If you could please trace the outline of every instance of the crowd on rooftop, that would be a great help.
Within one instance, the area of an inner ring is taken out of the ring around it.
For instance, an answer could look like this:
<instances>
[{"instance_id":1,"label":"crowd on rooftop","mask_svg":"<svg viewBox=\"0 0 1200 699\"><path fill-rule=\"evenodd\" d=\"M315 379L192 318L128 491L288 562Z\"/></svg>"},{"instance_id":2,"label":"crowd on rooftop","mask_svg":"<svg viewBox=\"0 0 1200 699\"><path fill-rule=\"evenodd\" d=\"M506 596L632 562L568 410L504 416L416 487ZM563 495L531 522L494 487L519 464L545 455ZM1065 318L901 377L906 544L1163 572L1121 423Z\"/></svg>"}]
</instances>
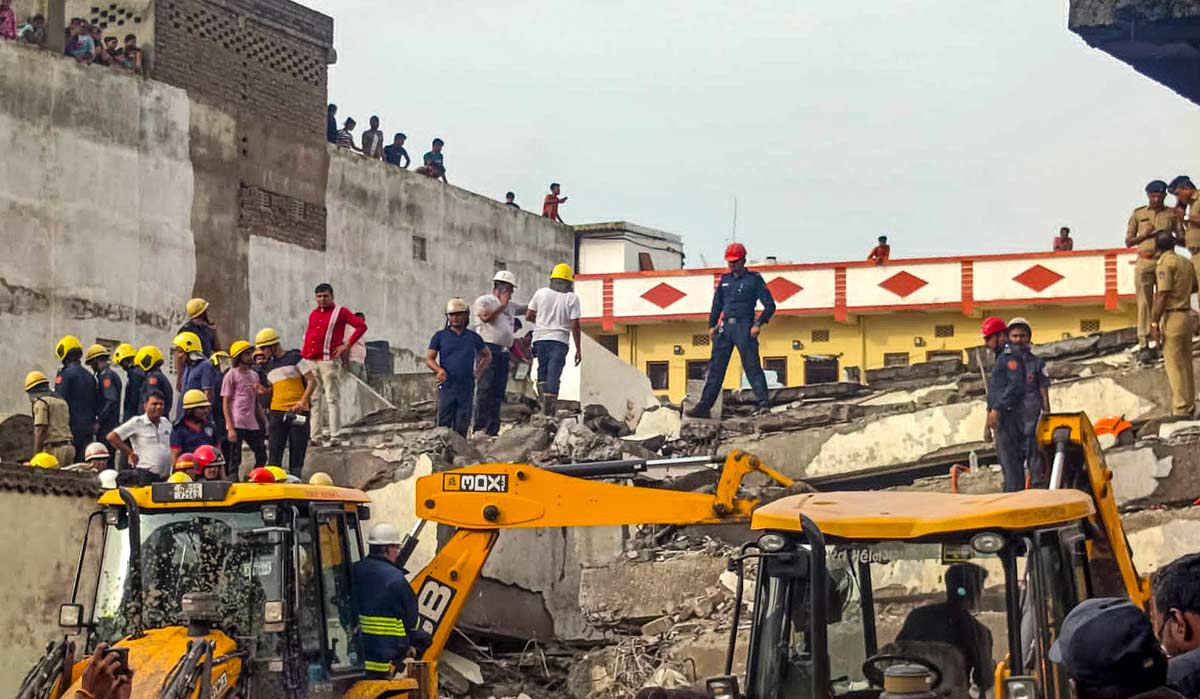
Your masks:
<instances>
[{"instance_id":1,"label":"crowd on rooftop","mask_svg":"<svg viewBox=\"0 0 1200 699\"><path fill-rule=\"evenodd\" d=\"M143 60L135 33L127 33L122 37L104 32L104 28L83 18L71 18L68 27L64 30L65 54L80 63L109 67L123 72L139 75L143 73ZM46 48L47 32L45 17L40 14L34 15L18 26L10 0L0 0L0 40L13 40L31 46Z\"/></svg>"}]
</instances>

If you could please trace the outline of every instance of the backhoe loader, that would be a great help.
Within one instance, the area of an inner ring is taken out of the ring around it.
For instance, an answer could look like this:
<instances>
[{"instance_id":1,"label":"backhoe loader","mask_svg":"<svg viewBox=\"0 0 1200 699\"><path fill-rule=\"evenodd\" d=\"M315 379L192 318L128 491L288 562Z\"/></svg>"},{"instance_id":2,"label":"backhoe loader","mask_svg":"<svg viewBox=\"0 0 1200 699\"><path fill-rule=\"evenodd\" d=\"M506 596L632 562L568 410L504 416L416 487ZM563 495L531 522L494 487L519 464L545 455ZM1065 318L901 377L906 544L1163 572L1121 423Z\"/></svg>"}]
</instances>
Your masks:
<instances>
[{"instance_id":1,"label":"backhoe loader","mask_svg":"<svg viewBox=\"0 0 1200 699\"><path fill-rule=\"evenodd\" d=\"M739 496L743 478L754 472L785 488L794 483L744 452L735 451L722 461L704 457L650 461L635 460L561 466L556 472L525 465L489 464L433 474L417 481L418 521L402 548L401 565L416 547L416 534L427 520L458 528L438 554L412 581L419 602L420 626L433 639L429 648L393 680L365 679L361 632L353 600L351 566L366 554L360 523L369 518L369 498L359 490L315 485L211 482L167 483L104 492L88 524L70 602L60 607L60 626L81 631L77 646L66 638L52 646L24 683L18 699L57 699L78 686L87 656L99 641L127 649L135 698L196 699L296 697L370 699L397 696L424 699L437 697L437 662L502 529L637 524L696 524L747 521L758 501ZM624 478L664 465L721 468L714 493L683 492L594 481L589 478Z\"/></svg>"},{"instance_id":2,"label":"backhoe loader","mask_svg":"<svg viewBox=\"0 0 1200 699\"><path fill-rule=\"evenodd\" d=\"M742 579L749 561L758 564L744 676L732 674L740 618L732 624L725 675L707 680L713 699L877 699L883 690L884 672L890 669L905 674L922 667L937 696L965 699L994 691L995 699L1070 699L1067 678L1046 656L1068 611L1086 597L1121 595L1146 609L1148 582L1137 573L1118 514L1106 466L1087 416L1080 414L1048 414L1038 426L1038 444L1051 467L1050 488L988 495L917 492L827 492L789 496L757 508L750 527L757 535L730 564ZM954 582L969 569L979 579L979 596Z\"/></svg>"}]
</instances>

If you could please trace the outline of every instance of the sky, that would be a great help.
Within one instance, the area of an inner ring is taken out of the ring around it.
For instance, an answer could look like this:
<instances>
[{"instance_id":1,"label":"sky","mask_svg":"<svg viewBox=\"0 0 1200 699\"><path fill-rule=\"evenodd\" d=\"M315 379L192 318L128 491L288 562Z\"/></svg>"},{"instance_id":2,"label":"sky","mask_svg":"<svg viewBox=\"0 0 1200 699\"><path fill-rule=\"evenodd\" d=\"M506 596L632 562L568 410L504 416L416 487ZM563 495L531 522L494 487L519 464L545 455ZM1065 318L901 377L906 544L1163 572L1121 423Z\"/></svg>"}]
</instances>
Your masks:
<instances>
[{"instance_id":1,"label":"sky","mask_svg":"<svg viewBox=\"0 0 1200 699\"><path fill-rule=\"evenodd\" d=\"M562 216L568 224L623 220L683 235L688 265L716 264L735 231L752 256L800 262L862 259L880 234L889 235L893 257L1047 251L1061 224L1070 226L1078 248L1120 247L1130 210L1144 203L1148 180L1200 174L1197 106L1088 45L1067 29L1066 0L840 2L673 0L480 3L476 0L301 0L334 18L337 63L330 67L329 98L365 130L370 115L379 115L388 141L396 130L408 134L408 152L418 161L434 136L444 138L449 182L499 200L510 189L524 208L537 210L551 180L562 183Z\"/></svg>"}]
</instances>

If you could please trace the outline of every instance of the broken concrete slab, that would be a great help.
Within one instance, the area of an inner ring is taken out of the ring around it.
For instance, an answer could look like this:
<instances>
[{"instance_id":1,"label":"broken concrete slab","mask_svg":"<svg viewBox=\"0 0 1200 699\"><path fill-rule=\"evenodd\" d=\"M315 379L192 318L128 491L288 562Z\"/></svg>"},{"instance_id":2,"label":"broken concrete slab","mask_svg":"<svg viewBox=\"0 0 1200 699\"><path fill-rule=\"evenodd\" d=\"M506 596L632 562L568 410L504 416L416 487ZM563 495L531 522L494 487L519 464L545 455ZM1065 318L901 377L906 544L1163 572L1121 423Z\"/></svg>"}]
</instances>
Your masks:
<instances>
[{"instance_id":1,"label":"broken concrete slab","mask_svg":"<svg viewBox=\"0 0 1200 699\"><path fill-rule=\"evenodd\" d=\"M868 385L875 388L893 383L918 381L925 382L957 376L966 372L966 366L961 359L955 358L925 362L902 366L871 369L866 371L866 380Z\"/></svg>"},{"instance_id":2,"label":"broken concrete slab","mask_svg":"<svg viewBox=\"0 0 1200 699\"><path fill-rule=\"evenodd\" d=\"M1200 430L1200 421L1192 420L1179 420L1177 421L1163 422L1158 432L1160 438L1165 439L1169 439L1177 433L1189 430L1195 431Z\"/></svg>"},{"instance_id":3,"label":"broken concrete slab","mask_svg":"<svg viewBox=\"0 0 1200 699\"><path fill-rule=\"evenodd\" d=\"M682 417L679 412L663 407L643 412L631 439L641 441L654 436L661 436L668 441L679 439L682 422Z\"/></svg>"},{"instance_id":4,"label":"broken concrete slab","mask_svg":"<svg viewBox=\"0 0 1200 699\"><path fill-rule=\"evenodd\" d=\"M563 401L576 401L582 405L598 404L604 406L610 415L631 425L636 424L643 410L660 404L645 373L624 361L584 333L582 337L582 363L577 367L569 360L562 374L559 399ZM536 371L536 361L531 371Z\"/></svg>"},{"instance_id":5,"label":"broken concrete slab","mask_svg":"<svg viewBox=\"0 0 1200 699\"><path fill-rule=\"evenodd\" d=\"M656 637L664 635L675 625L675 620L668 615L657 618L644 624L640 627L640 631L643 636L652 637Z\"/></svg>"},{"instance_id":6,"label":"broken concrete slab","mask_svg":"<svg viewBox=\"0 0 1200 699\"><path fill-rule=\"evenodd\" d=\"M1146 446L1109 450L1104 456L1106 465L1112 470L1113 476L1112 482L1114 494L1119 506L1138 501L1148 497L1154 493L1158 486L1158 480L1155 476L1159 460L1153 448Z\"/></svg>"},{"instance_id":7,"label":"broken concrete slab","mask_svg":"<svg viewBox=\"0 0 1200 699\"><path fill-rule=\"evenodd\" d=\"M554 426L550 419L540 415L534 415L528 423L516 425L504 431L494 440L482 447L486 461L494 463L529 463L531 455L535 452L545 450L550 444L551 430Z\"/></svg>"},{"instance_id":8,"label":"broken concrete slab","mask_svg":"<svg viewBox=\"0 0 1200 699\"><path fill-rule=\"evenodd\" d=\"M584 613L602 615L614 613L627 620L637 622L653 619L666 614L683 600L704 595L709 587L717 585L726 562L722 559L695 554L669 560L642 562L624 562L619 565L583 568L580 580L579 605Z\"/></svg>"},{"instance_id":9,"label":"broken concrete slab","mask_svg":"<svg viewBox=\"0 0 1200 699\"><path fill-rule=\"evenodd\" d=\"M707 678L725 674L725 664L729 641L729 631L708 628L693 637L681 639L670 644L667 649L665 655L688 668L692 676L691 681L695 683L703 683ZM744 675L749 643L749 630L739 631L734 654L733 674L740 676Z\"/></svg>"},{"instance_id":10,"label":"broken concrete slab","mask_svg":"<svg viewBox=\"0 0 1200 699\"><path fill-rule=\"evenodd\" d=\"M32 417L28 414L16 414L0 413L0 462L16 464L21 463L33 455Z\"/></svg>"}]
</instances>

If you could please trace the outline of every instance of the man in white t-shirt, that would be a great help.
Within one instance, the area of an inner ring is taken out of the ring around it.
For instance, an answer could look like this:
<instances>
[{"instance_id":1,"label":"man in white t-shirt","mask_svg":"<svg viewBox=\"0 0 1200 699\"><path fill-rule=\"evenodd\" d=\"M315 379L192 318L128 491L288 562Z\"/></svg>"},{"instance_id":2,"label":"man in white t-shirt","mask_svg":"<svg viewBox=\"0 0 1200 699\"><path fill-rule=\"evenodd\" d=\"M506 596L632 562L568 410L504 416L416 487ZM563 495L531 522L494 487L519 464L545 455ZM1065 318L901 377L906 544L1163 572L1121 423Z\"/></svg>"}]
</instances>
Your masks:
<instances>
[{"instance_id":1,"label":"man in white t-shirt","mask_svg":"<svg viewBox=\"0 0 1200 699\"><path fill-rule=\"evenodd\" d=\"M164 415L166 398L158 390L149 390L146 395L144 413L128 420L109 433L106 438L112 446L127 457L129 463L134 469L122 472L123 485L145 485L153 482L166 480L172 469L172 462L170 450L171 423ZM127 473L130 477L124 478Z\"/></svg>"},{"instance_id":2,"label":"man in white t-shirt","mask_svg":"<svg viewBox=\"0 0 1200 699\"><path fill-rule=\"evenodd\" d=\"M501 270L495 274L493 290L475 300L472 311L477 319L473 329L481 336L491 353L492 360L477 383L474 422L476 431L495 436L499 434L501 405L504 399L510 366L509 351L513 344L515 328L515 316L526 313L528 307L511 300L516 287L516 279L511 271Z\"/></svg>"},{"instance_id":3,"label":"man in white t-shirt","mask_svg":"<svg viewBox=\"0 0 1200 699\"><path fill-rule=\"evenodd\" d=\"M543 413L547 415L553 414L559 389L560 380L570 346L570 337L574 338L576 352L574 362L577 367L581 362L581 306L579 298L573 291L573 272L569 264L559 263L552 271L549 286L539 289L530 300L526 314L526 319L535 323L533 331L533 348L538 361L538 389L543 401Z\"/></svg>"}]
</instances>

